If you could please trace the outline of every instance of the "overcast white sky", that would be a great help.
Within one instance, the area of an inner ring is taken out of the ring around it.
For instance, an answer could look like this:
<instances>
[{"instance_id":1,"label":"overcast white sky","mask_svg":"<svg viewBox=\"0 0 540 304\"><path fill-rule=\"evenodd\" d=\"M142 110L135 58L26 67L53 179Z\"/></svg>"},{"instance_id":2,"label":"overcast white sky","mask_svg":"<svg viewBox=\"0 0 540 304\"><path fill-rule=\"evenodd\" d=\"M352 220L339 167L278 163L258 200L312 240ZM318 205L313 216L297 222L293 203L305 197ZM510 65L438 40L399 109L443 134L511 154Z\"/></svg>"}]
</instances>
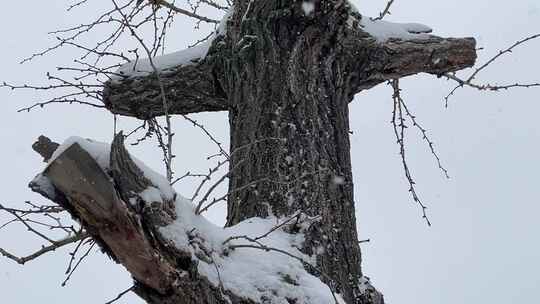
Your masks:
<instances>
[{"instance_id":1,"label":"overcast white sky","mask_svg":"<svg viewBox=\"0 0 540 304\"><path fill-rule=\"evenodd\" d=\"M449 82L426 75L403 79L404 97L421 122L427 127L452 178L449 182L443 178L426 148L411 131L408 152L411 167L418 183L417 189L428 205L433 226L429 229L422 221L419 211L409 198L390 124L392 103L390 88L384 85L358 95L350 107L352 129L355 133L351 136L358 224L361 238L369 238L372 242L362 245L364 272L385 295L387 303L423 304L534 303L539 302L540 272L539 214L540 130L537 114L540 110L540 89L520 90L498 93L481 93L466 89L460 90L451 100L450 107L445 110L443 98L452 86ZM112 116L105 112L78 106L53 106L27 113L15 113L18 108L33 103L43 96L32 92L14 93L0 89L0 98L4 115L0 121L0 180L1 190L0 203L15 206L27 200L42 201L25 186L44 166L30 147L37 135L44 134L60 142L72 134L109 142L112 137ZM479 52L481 62L520 38L540 32L540 3L536 0L493 1L487 0L461 0L445 1L397 0L388 20L429 24L441 36L474 36L485 50ZM65 249L22 267L0 257L0 290L2 303L104 303L130 285L130 279L124 270L99 253L92 254L65 288L60 286L69 257ZM2 6L0 24L2 39L0 81L39 83L44 80L44 73L74 57L70 50L61 51L57 56L41 58L28 65L16 64L21 58L51 44L45 33L65 25L83 23L93 12L83 11L66 14L67 1L5 1ZM480 79L493 82L538 81L540 41L535 41L487 70ZM204 171L209 165L204 158L216 150L198 130L176 118L176 172ZM38 244L22 229L0 230L0 247L26 254ZM170 51L181 49L204 33L193 32L191 25L180 22L175 24L177 34L170 36ZM196 115L226 144L228 138L228 124L226 113ZM135 155L161 171L159 152L153 144L133 149ZM354 3L362 13L375 15L386 1L359 1ZM209 216L218 223L223 223L223 208L213 211ZM181 193L191 194L194 184L185 182L176 189ZM142 303L135 296L127 296L118 303ZM123 118L119 126L126 127L134 122Z\"/></svg>"}]
</instances>

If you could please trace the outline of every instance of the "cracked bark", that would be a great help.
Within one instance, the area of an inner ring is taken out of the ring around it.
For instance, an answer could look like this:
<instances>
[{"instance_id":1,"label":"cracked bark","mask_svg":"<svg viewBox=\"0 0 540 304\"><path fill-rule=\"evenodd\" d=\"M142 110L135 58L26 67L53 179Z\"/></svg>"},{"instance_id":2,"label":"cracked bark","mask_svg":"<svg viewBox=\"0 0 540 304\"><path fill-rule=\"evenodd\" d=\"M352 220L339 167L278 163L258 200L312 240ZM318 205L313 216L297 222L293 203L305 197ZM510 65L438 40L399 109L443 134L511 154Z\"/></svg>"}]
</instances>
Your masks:
<instances>
[{"instance_id":1,"label":"cracked bark","mask_svg":"<svg viewBox=\"0 0 540 304\"><path fill-rule=\"evenodd\" d=\"M237 168L230 175L227 225L233 225L249 217L288 216L300 210L319 220L307 231L303 252L315 256L317 267L328 276L319 276L335 291L341 293L347 303L383 304L382 296L371 287L364 293L359 286L362 275L360 250L357 235L350 156L348 104L355 94L385 81L423 72L439 75L472 66L476 60L475 42L472 38L456 39L435 37L406 41L393 39L380 43L357 27L351 28L348 24L350 10L345 1L317 1L314 15L305 16L300 2L282 1L238 1L230 20L226 36L217 38L206 58L191 65L178 67L162 75L172 115L209 111L228 111L231 133L231 168ZM130 188L140 189L146 182L137 179L136 168L130 168L125 154L120 148L112 174L119 196L109 196L103 208L121 208L111 214L126 218L114 218L114 223L121 223L122 234L134 234L137 241L124 246L138 246L141 254L157 253L161 260L150 263L152 269L139 269L131 265L130 250L113 248L114 238L123 236L111 234L98 223L112 219L84 219L94 236L106 244L107 251L127 268L138 283L137 293L150 303L226 303L219 290L197 275L185 254L176 252L148 231L168 222L175 215L169 210L154 210L151 215L134 213L126 205ZM146 119L164 114L156 76L149 75L109 82L104 92L104 103L111 112ZM78 204L81 199L70 194L71 184L58 181L62 193ZM127 219L141 215L144 225L138 226ZM88 210L75 206L75 216L87 216ZM233 304L250 302L228 293ZM180 285L174 285L182 272L188 272L190 280L182 276ZM140 272L151 274L152 280L145 279Z\"/></svg>"}]
</instances>

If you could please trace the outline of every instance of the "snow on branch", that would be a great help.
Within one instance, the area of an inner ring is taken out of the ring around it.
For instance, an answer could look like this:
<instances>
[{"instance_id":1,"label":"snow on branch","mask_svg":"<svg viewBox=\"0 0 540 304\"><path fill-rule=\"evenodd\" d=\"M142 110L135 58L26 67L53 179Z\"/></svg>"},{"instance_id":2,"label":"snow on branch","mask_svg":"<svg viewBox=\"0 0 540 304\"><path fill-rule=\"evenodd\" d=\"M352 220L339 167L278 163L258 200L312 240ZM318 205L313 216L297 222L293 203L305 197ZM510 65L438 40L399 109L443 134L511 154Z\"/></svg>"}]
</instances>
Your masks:
<instances>
[{"instance_id":1,"label":"snow on branch","mask_svg":"<svg viewBox=\"0 0 540 304\"><path fill-rule=\"evenodd\" d=\"M352 80L355 93L367 89L384 82L420 73L428 73L438 75L457 71L474 65L476 58L476 41L472 38L443 38L431 34L432 29L425 25L417 23L396 23L385 21L380 18L371 18L361 15L356 9L353 4L349 3L348 27L352 33L344 44L349 48L345 56L352 56L349 60L349 67L356 76Z\"/></svg>"},{"instance_id":2,"label":"snow on branch","mask_svg":"<svg viewBox=\"0 0 540 304\"><path fill-rule=\"evenodd\" d=\"M66 197L70 204L67 209L74 218L78 219L100 247L118 262L124 265L137 281L143 283L150 291L136 284L132 290L144 298L155 292L163 296L170 291L197 292L191 280L200 280L199 288L203 287L222 304L224 297L234 297L242 300L234 303L259 303L265 301L276 303L288 302L321 304L343 303L340 295L333 292L320 278L330 278L316 268L314 258L301 252L304 236L302 232L317 221L300 211L287 218L251 218L231 227L223 228L214 225L196 212L196 206L189 200L177 194L165 178L154 172L129 154L123 145L123 134L118 134L110 145L76 137L69 138L52 153L42 152L49 159L45 170L40 176L50 182L54 192ZM39 188L42 183L34 182L34 190L43 193L51 191ZM48 142L50 148L54 143L41 138L40 143ZM176 264L182 260L191 266Z\"/></svg>"},{"instance_id":3,"label":"snow on branch","mask_svg":"<svg viewBox=\"0 0 540 304\"><path fill-rule=\"evenodd\" d=\"M227 23L233 11L228 11L223 17L221 21L215 21L218 25L217 29L212 33L202 42L186 49L163 55L153 57L152 52L147 50L146 54L147 58L143 59L137 58L123 65L116 71L116 75L120 75L113 78L113 80L118 80L124 77L130 77L145 76L157 73L163 74L169 72L174 72L174 68L195 64L203 60L206 56L213 42L217 37L224 36L226 32ZM131 32L135 34L134 27L128 27ZM144 44L142 40L134 35L141 44ZM158 4L166 3L165 1L157 0Z\"/></svg>"},{"instance_id":4,"label":"snow on branch","mask_svg":"<svg viewBox=\"0 0 540 304\"><path fill-rule=\"evenodd\" d=\"M391 39L411 40L414 39L426 39L430 37L428 34L432 32L431 28L425 25L418 23L395 23L382 20L374 20L368 17L363 17L360 22L360 28L380 42L385 42Z\"/></svg>"},{"instance_id":5,"label":"snow on branch","mask_svg":"<svg viewBox=\"0 0 540 304\"><path fill-rule=\"evenodd\" d=\"M426 39L431 37L427 34L432 32L431 28L425 25L418 23L396 23L381 20L390 13L389 12L394 0L390 0L383 11L376 18L372 18L362 15L352 3L348 2L350 9L350 13L348 23L350 27L360 29L368 34L382 44L390 39L410 40L417 39Z\"/></svg>"}]
</instances>

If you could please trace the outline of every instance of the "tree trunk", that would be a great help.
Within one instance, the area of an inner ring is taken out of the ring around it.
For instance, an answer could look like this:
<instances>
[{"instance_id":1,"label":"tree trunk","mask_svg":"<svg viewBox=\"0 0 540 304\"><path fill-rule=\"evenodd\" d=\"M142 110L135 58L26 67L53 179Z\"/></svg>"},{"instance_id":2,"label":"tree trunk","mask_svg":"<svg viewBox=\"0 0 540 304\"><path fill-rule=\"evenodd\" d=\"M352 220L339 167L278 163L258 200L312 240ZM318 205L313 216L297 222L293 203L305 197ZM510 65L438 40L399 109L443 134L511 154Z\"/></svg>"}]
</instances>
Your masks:
<instances>
[{"instance_id":1,"label":"tree trunk","mask_svg":"<svg viewBox=\"0 0 540 304\"><path fill-rule=\"evenodd\" d=\"M360 264L361 260L356 227L350 152L348 104L354 96L347 78L343 73L347 68L347 56L343 56L344 48L336 42L345 34L343 25L348 15L344 9L333 12L320 19L314 20L283 11L280 15L279 0L258 10L254 8L251 12L238 11L231 23L243 28L229 27L230 44L236 46L225 75L230 107L231 155L230 178L227 225L232 225L251 217L266 217L270 215L285 217L300 213L313 219L312 224L303 231L306 237L303 252L316 258L318 269L324 273L323 280L343 296L347 303L373 303L361 299L360 285L362 274Z\"/></svg>"}]
</instances>

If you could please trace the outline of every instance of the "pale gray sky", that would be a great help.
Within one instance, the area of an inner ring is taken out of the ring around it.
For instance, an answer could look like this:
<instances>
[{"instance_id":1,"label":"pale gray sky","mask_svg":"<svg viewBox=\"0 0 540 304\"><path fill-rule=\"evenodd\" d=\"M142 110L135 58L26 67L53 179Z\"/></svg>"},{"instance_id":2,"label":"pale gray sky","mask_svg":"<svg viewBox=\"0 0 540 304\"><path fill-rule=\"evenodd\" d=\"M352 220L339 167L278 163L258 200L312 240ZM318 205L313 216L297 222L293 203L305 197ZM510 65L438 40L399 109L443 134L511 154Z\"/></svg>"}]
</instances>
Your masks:
<instances>
[{"instance_id":1,"label":"pale gray sky","mask_svg":"<svg viewBox=\"0 0 540 304\"><path fill-rule=\"evenodd\" d=\"M384 294L388 303L422 304L479 303L501 304L538 302L540 288L539 201L538 173L540 169L540 127L537 122L540 109L540 89L519 90L497 93L481 93L463 88L451 99L449 109L444 109L444 98L452 84L432 76L420 75L402 80L404 98L431 135L452 179L445 181L425 147L411 129L408 154L411 168L418 184L417 189L428 205L433 227L428 228L421 219L420 210L410 201L390 123L392 103L390 88L383 85L358 95L350 107L352 129L355 134L351 136L358 224L361 238L371 238L371 243L362 245L364 271ZM34 92L16 93L0 89L4 115L0 123L0 159L1 203L15 205L27 200L42 201L25 186L44 166L29 146L40 133L60 141L73 134L110 142L112 135L112 116L105 112L79 106L52 106L27 113L15 113L18 108L33 103L43 96ZM522 37L540 32L540 3L536 0L495 1L491 0L464 1L397 0L389 21L418 22L429 25L441 36L474 36L485 50L479 52L481 62ZM130 279L124 270L97 252L84 264L65 288L60 286L69 257L65 249L22 267L0 257L0 287L3 303L103 303L130 285ZM93 12L80 11L70 15L65 12L67 1L7 1L3 6L0 21L2 40L0 81L39 83L44 80L44 73L74 56L68 48L54 56L41 58L30 64L19 65L17 60L51 44L46 32L66 25L84 22ZM485 71L479 78L491 82L538 81L540 41L534 41ZM176 172L207 170L209 164L204 158L216 150L198 130L176 118ZM25 254L38 244L22 229L0 230L0 246ZM215 113L195 116L226 143L228 139L227 114ZM170 51L181 49L201 35L179 20L175 25L175 35L170 36ZM132 150L138 157L157 169L161 169L159 152L152 143ZM355 1L361 13L375 15L386 1ZM176 189L181 193L191 193L195 184L185 182ZM222 222L223 208L213 211L209 216L217 222ZM133 296L127 296L118 303L142 303ZM133 121L121 119L121 127L128 127Z\"/></svg>"}]
</instances>

